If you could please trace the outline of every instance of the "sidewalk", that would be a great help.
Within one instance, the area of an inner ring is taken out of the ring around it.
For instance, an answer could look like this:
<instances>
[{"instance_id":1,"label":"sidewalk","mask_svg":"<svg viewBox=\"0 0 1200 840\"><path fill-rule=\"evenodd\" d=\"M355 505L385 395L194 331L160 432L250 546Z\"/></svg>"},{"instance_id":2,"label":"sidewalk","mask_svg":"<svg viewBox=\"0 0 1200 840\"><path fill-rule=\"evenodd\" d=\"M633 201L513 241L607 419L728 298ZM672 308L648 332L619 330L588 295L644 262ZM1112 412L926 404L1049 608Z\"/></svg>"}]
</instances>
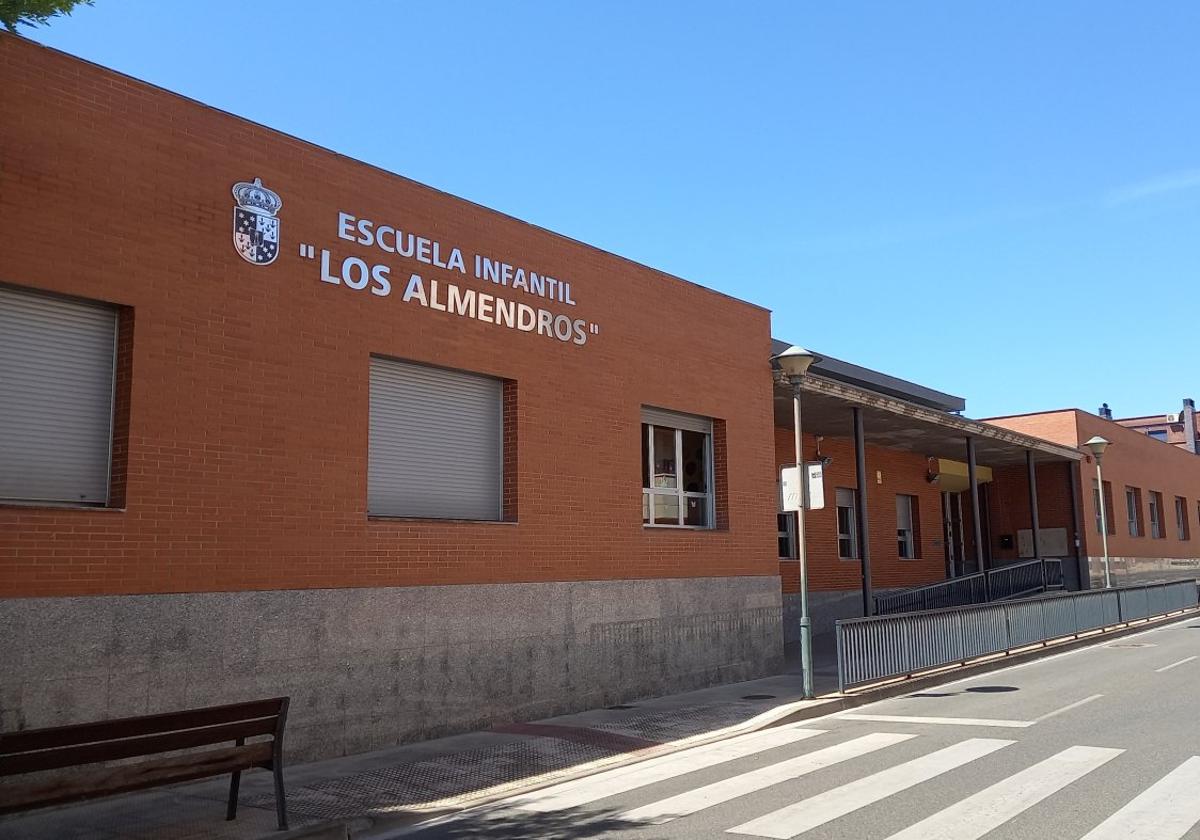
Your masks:
<instances>
[{"instance_id":1,"label":"sidewalk","mask_svg":"<svg viewBox=\"0 0 1200 840\"><path fill-rule=\"evenodd\" d=\"M294 830L335 821L355 821L366 837L533 786L546 784L762 726L794 710L819 701L803 702L799 663L789 658L782 675L547 719L286 768L289 823ZM237 820L223 820L228 777L0 819L0 837L19 837L29 840L145 840L167 837L177 840L251 840L282 836L275 829L274 800L270 774L256 771L243 775ZM832 635L813 640L817 695L836 692L837 680Z\"/></svg>"}]
</instances>

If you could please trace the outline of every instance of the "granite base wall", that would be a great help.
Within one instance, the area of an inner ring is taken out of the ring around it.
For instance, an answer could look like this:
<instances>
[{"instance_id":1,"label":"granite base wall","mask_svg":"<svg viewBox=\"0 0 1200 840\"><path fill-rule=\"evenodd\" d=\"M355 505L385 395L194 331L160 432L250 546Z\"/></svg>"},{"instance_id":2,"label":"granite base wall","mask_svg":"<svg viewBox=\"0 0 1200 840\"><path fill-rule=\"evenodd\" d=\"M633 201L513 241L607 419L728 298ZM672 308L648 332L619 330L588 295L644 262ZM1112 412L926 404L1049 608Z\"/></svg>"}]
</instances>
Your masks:
<instances>
[{"instance_id":1,"label":"granite base wall","mask_svg":"<svg viewBox=\"0 0 1200 840\"><path fill-rule=\"evenodd\" d=\"M712 578L13 599L0 603L0 732L284 695L292 697L286 747L291 761L343 755L521 720L526 720L772 674L782 668L781 597L778 576Z\"/></svg>"},{"instance_id":2,"label":"granite base wall","mask_svg":"<svg viewBox=\"0 0 1200 840\"><path fill-rule=\"evenodd\" d=\"M862 608L862 593L860 589L851 590L809 591L809 613L813 636L821 635L834 632L836 620L861 617L863 613ZM785 594L783 598L783 612L784 620L783 635L785 644L797 643L799 639L800 599L798 594ZM875 595L882 595L901 590L894 589L873 590Z\"/></svg>"}]
</instances>

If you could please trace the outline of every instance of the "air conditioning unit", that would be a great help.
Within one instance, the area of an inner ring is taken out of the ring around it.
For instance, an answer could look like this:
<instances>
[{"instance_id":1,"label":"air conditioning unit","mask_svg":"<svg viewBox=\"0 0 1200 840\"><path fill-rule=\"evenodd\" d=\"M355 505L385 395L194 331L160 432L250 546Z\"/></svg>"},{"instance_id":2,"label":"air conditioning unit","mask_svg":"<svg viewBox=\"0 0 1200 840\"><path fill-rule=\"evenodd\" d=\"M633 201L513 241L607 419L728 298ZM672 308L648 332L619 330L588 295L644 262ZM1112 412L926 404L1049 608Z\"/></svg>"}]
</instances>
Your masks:
<instances>
[{"instance_id":1,"label":"air conditioning unit","mask_svg":"<svg viewBox=\"0 0 1200 840\"><path fill-rule=\"evenodd\" d=\"M1180 422L1180 414L1176 413L1166 414L1166 422L1169 424L1176 424Z\"/></svg>"}]
</instances>

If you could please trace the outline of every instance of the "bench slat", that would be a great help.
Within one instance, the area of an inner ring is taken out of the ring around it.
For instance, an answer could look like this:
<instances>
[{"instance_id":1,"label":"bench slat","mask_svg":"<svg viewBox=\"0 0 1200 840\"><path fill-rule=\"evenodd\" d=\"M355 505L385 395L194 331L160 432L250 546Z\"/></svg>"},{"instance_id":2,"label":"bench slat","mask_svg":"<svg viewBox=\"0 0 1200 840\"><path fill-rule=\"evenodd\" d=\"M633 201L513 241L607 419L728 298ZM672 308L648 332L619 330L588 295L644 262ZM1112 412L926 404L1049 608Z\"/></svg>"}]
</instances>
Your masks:
<instances>
[{"instance_id":1,"label":"bench slat","mask_svg":"<svg viewBox=\"0 0 1200 840\"><path fill-rule=\"evenodd\" d=\"M78 745L100 741L107 741L261 718L278 718L286 698L271 699L137 717L122 718L105 721L0 734L0 757L40 749Z\"/></svg>"},{"instance_id":2,"label":"bench slat","mask_svg":"<svg viewBox=\"0 0 1200 840\"><path fill-rule=\"evenodd\" d=\"M261 719L225 724L156 735L97 742L75 746L67 746L16 754L11 752L0 759L0 777L96 763L216 744L275 732L277 718Z\"/></svg>"},{"instance_id":3,"label":"bench slat","mask_svg":"<svg viewBox=\"0 0 1200 840\"><path fill-rule=\"evenodd\" d=\"M273 759L272 743L268 741L237 747L230 747L179 756L173 756L117 767L107 768L65 779L0 785L0 814L49 805L137 790L158 785L188 781L256 767L268 767Z\"/></svg>"}]
</instances>

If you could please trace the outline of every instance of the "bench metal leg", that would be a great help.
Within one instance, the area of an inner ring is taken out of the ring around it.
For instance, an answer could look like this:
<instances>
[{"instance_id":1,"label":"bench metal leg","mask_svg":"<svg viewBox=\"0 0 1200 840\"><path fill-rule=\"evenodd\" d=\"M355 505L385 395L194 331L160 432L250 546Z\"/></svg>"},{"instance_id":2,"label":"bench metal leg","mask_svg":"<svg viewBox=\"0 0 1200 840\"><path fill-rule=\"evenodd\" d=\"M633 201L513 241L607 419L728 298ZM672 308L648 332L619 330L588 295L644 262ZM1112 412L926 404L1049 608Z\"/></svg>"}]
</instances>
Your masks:
<instances>
[{"instance_id":1,"label":"bench metal leg","mask_svg":"<svg viewBox=\"0 0 1200 840\"><path fill-rule=\"evenodd\" d=\"M286 800L283 779L281 762L276 762L273 770L279 830L287 830L288 827L286 809Z\"/></svg>"},{"instance_id":2,"label":"bench metal leg","mask_svg":"<svg viewBox=\"0 0 1200 840\"><path fill-rule=\"evenodd\" d=\"M227 806L227 813L226 820L230 821L235 819L238 805L238 796L240 781L241 771L234 771L232 774Z\"/></svg>"}]
</instances>

